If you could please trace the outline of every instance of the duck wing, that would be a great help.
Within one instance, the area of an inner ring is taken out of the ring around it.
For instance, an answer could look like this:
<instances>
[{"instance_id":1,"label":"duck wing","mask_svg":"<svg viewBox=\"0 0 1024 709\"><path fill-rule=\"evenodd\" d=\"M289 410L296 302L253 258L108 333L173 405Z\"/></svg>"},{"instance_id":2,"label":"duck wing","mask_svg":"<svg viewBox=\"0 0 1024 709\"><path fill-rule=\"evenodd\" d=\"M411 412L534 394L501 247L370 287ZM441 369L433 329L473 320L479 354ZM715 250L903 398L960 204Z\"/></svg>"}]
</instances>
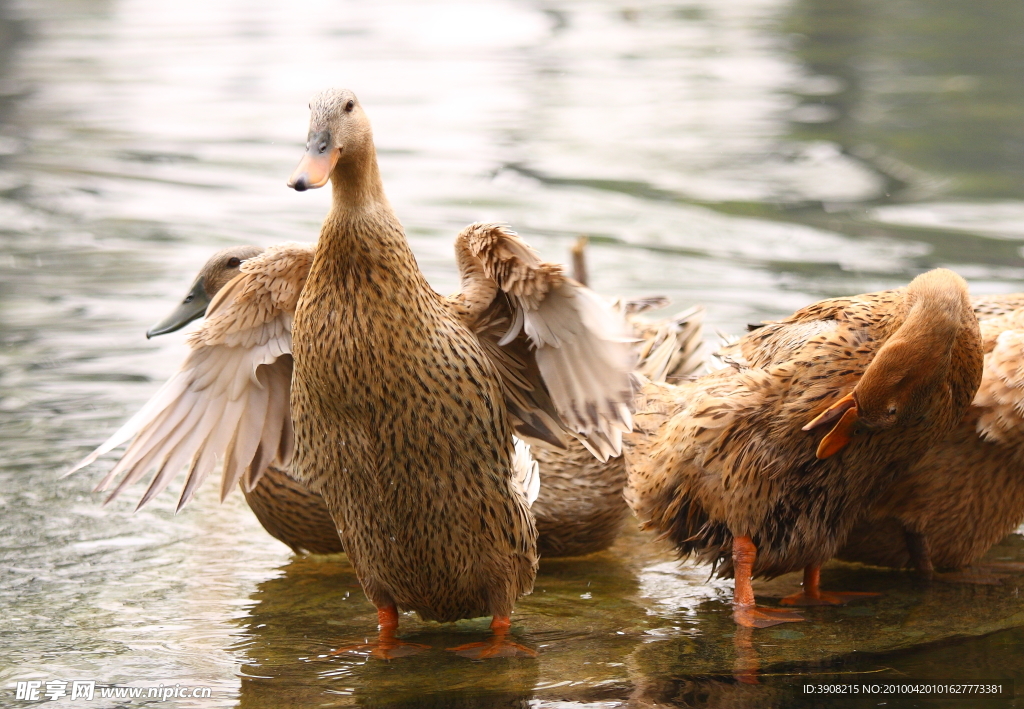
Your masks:
<instances>
[{"instance_id":1,"label":"duck wing","mask_svg":"<svg viewBox=\"0 0 1024 709\"><path fill-rule=\"evenodd\" d=\"M752 330L742 337L718 349L713 355L720 360L739 369L755 368L768 369L785 365L806 355L806 348L859 346L868 325L878 328L881 322L891 320L900 309L906 288L846 297L828 299L809 305L778 321L766 321L748 327Z\"/></svg>"},{"instance_id":2,"label":"duck wing","mask_svg":"<svg viewBox=\"0 0 1024 709\"><path fill-rule=\"evenodd\" d=\"M125 473L107 501L153 469L155 474L138 507L163 490L187 463L190 471L177 507L185 505L219 460L223 460L221 499L243 478L250 491L270 464L288 465L293 447L289 405L292 368L291 329L294 310L312 262L313 246L303 244L281 244L244 263L239 274L213 298L202 326L187 340L191 350L179 371L124 426L71 470L69 474L95 461L99 457L132 438L121 459L95 489L107 490L120 473Z\"/></svg>"},{"instance_id":3,"label":"duck wing","mask_svg":"<svg viewBox=\"0 0 1024 709\"><path fill-rule=\"evenodd\" d=\"M564 448L570 436L577 438L602 460L620 453L622 433L630 430L633 387L631 373L634 357L623 319L594 293L565 275L560 265L542 261L537 253L512 231L501 225L476 223L464 229L455 240L457 263L462 275L462 291L447 300L450 309L474 331L502 378L509 412L520 435Z\"/></svg>"},{"instance_id":4,"label":"duck wing","mask_svg":"<svg viewBox=\"0 0 1024 709\"><path fill-rule=\"evenodd\" d=\"M529 444L518 437L514 437L514 444L512 464L514 472L513 480L516 487L521 491L530 507L538 499L541 483L541 478L539 464L532 456Z\"/></svg>"},{"instance_id":5,"label":"duck wing","mask_svg":"<svg viewBox=\"0 0 1024 709\"><path fill-rule=\"evenodd\" d=\"M626 301L625 311L638 340L636 372L648 380L658 382L676 380L695 375L704 367L703 344L703 319L705 310L703 306L695 305L671 317L653 322L645 322L632 316L631 306L638 301Z\"/></svg>"}]
</instances>

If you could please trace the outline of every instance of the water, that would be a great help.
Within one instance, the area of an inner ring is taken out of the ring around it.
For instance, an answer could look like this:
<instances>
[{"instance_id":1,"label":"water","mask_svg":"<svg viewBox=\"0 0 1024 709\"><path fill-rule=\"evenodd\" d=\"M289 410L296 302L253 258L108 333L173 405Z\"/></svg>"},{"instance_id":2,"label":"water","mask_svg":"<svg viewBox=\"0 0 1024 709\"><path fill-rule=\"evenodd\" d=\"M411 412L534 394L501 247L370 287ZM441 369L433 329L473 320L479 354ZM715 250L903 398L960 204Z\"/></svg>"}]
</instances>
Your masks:
<instances>
[{"instance_id":1,"label":"water","mask_svg":"<svg viewBox=\"0 0 1024 709\"><path fill-rule=\"evenodd\" d=\"M835 565L824 581L886 593L879 600L809 613L813 622L742 637L728 619L729 583L706 580L706 571L678 565L667 551L633 531L610 552L587 560L544 560L535 593L521 602L514 622L520 640L540 649L540 659L471 663L443 651L485 632L479 619L444 628L403 617L403 628L432 651L388 664L328 653L373 631L374 616L345 560L298 559L262 531L237 494L220 506L212 486L176 517L170 493L134 515L130 498L108 505L91 492L102 466L60 481L57 476L143 403L184 357L181 334L146 342L142 333L179 299L208 253L229 244L312 240L327 206L328 192L294 193L283 186L305 143L307 97L329 84L355 89L373 122L386 187L428 279L443 293L457 288L451 242L457 230L474 219L505 219L552 260L563 260L578 234L590 235L591 282L606 295L670 295L678 307L705 302L711 331L738 332L747 322L786 313L817 298L900 285L925 268L946 265L969 277L975 292L1019 291L1024 269L1024 5L1006 0L748 0L680 2L188 2L29 0L3 3L0 25L0 546L0 705L12 705L16 680L94 679L105 684L210 686L211 699L169 700L175 706L833 706L800 694L805 678L889 677L1024 680L1024 616L1016 582L997 586L922 586L905 575ZM849 706L957 706L941 699L859 697ZM1016 536L993 554L1024 560L1024 540ZM732 677L753 666L763 671L757 687ZM1005 696L958 706L1018 706ZM796 580L784 577L764 593L781 593Z\"/></svg>"}]
</instances>

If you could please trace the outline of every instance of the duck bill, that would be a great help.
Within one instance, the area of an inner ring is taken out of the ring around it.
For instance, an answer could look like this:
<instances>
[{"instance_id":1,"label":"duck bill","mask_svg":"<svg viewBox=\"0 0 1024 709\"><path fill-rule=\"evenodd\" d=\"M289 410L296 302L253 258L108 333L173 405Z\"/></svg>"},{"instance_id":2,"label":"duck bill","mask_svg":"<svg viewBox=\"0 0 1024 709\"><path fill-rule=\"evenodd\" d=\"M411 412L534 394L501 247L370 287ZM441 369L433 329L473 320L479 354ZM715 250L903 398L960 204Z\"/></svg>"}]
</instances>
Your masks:
<instances>
[{"instance_id":1,"label":"duck bill","mask_svg":"<svg viewBox=\"0 0 1024 709\"><path fill-rule=\"evenodd\" d=\"M835 425L820 442L816 452L816 459L823 460L829 458L843 450L851 441L854 429L859 419L859 413L856 405L846 410L846 411Z\"/></svg>"},{"instance_id":2,"label":"duck bill","mask_svg":"<svg viewBox=\"0 0 1024 709\"><path fill-rule=\"evenodd\" d=\"M805 431L811 431L830 424L834 424L827 434L822 438L816 451L816 459L826 459L840 452L850 443L854 429L859 419L859 413L857 401L855 395L851 392L833 404L808 424L801 429Z\"/></svg>"},{"instance_id":3,"label":"duck bill","mask_svg":"<svg viewBox=\"0 0 1024 709\"><path fill-rule=\"evenodd\" d=\"M211 300L205 290L204 279L201 275L193 285L185 299L176 309L165 318L153 326L146 334L147 339L179 330L191 322L203 316Z\"/></svg>"},{"instance_id":4,"label":"duck bill","mask_svg":"<svg viewBox=\"0 0 1024 709\"><path fill-rule=\"evenodd\" d=\"M340 150L334 149L321 153L314 147L306 152L286 184L297 191L304 191L308 189L320 188L327 183L333 170L337 163L340 156Z\"/></svg>"}]
</instances>

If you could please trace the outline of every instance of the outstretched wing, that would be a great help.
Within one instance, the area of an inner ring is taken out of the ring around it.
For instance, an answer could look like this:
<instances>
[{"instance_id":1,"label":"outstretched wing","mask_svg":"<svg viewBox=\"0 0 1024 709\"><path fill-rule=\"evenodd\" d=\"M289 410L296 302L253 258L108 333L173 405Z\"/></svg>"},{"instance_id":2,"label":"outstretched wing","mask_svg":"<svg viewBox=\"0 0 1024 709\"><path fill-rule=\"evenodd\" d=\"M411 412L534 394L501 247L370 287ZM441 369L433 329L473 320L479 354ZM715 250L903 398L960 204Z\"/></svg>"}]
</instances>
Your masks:
<instances>
[{"instance_id":1,"label":"outstretched wing","mask_svg":"<svg viewBox=\"0 0 1024 709\"><path fill-rule=\"evenodd\" d=\"M544 262L523 240L504 226L478 223L465 228L456 239L456 257L462 276L462 291L448 300L450 307L473 329L503 378L508 406L519 434L564 448L567 434L578 438L601 460L620 453L622 433L631 429L632 380L633 354L623 319L591 291L564 275L561 265Z\"/></svg>"},{"instance_id":2,"label":"outstretched wing","mask_svg":"<svg viewBox=\"0 0 1024 709\"><path fill-rule=\"evenodd\" d=\"M186 464L191 468L177 507L185 505L219 460L223 460L221 499L246 475L245 486L251 490L271 463L286 465L291 457L292 437L289 403L292 368L291 328L294 309L313 258L312 245L283 243L242 264L240 275L227 284L212 300L202 327L189 337L190 352L181 368L133 418L68 473L76 471L128 440L133 439L120 460L95 489L104 491L123 473L108 501L152 470L156 472L138 507L163 490Z\"/></svg>"}]
</instances>

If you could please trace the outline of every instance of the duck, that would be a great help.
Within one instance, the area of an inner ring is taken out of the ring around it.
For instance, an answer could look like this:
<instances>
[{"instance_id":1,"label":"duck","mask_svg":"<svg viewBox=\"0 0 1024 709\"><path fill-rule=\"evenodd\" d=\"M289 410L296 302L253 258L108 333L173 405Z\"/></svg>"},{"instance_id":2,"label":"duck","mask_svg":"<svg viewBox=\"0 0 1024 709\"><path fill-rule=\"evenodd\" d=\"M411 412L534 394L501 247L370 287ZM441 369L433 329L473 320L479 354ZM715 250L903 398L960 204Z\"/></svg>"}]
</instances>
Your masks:
<instances>
[{"instance_id":1,"label":"duck","mask_svg":"<svg viewBox=\"0 0 1024 709\"><path fill-rule=\"evenodd\" d=\"M330 89L313 97L306 152L287 184L299 192L332 184L332 204L310 258L304 260L295 246L280 245L242 264L239 275L212 298L204 325L188 339L192 349L181 372L97 452L136 436L105 482L124 471L118 490L156 468L143 504L191 460L179 505L186 504L222 454L221 497L241 481L251 490L271 465L290 465L297 480L323 498L364 591L378 611L378 642L366 644L373 655L390 658L420 649L397 638L400 609L439 623L490 615L492 634L488 641L450 649L472 658L536 653L508 638L515 600L531 591L537 567L536 531L529 500L536 483L514 441L513 432L561 448L574 438L603 460L620 453L623 433L630 430L633 389L631 344L621 318L597 296L565 275L560 265L542 261L533 249L505 225L476 223L460 231L454 246L463 290L447 298L433 291L420 271L401 226L384 193L369 120L353 91ZM286 269L305 270L303 287L268 288L265 275ZM240 320L233 310L250 306L255 316Z\"/></svg>"},{"instance_id":2,"label":"duck","mask_svg":"<svg viewBox=\"0 0 1024 709\"><path fill-rule=\"evenodd\" d=\"M625 463L622 454L600 461L577 441L570 441L566 449L536 446L531 449L544 484L532 509L538 530L538 550L542 559L584 556L607 550L615 542L630 513L623 494L626 481ZM639 313L667 305L667 299L645 298L617 303L625 312L637 345L637 374L647 380L663 382L685 378L704 368L702 326L705 309L697 304L672 316L649 322L639 318Z\"/></svg>"},{"instance_id":3,"label":"duck","mask_svg":"<svg viewBox=\"0 0 1024 709\"><path fill-rule=\"evenodd\" d=\"M985 355L982 381L973 402L956 427L931 448L894 483L888 494L855 526L837 555L840 560L898 568L911 568L927 578L983 583L999 582L1000 564L978 565L990 548L1016 529L1024 519L1024 476L1020 473L1024 454L1024 293L976 297L972 304L979 319Z\"/></svg>"},{"instance_id":4,"label":"duck","mask_svg":"<svg viewBox=\"0 0 1024 709\"><path fill-rule=\"evenodd\" d=\"M331 88L313 97L306 151L287 184L298 191L332 185L332 206L322 227L310 271L297 304L292 327L294 466L302 482L324 497L367 597L376 606L384 644L393 644L399 609L415 610L423 619L444 622L490 615L492 639L451 649L474 658L517 654L524 649L507 638L514 601L531 590L538 563L535 525L524 496L512 487L513 426L517 423L535 437L557 444L570 432L603 459L620 453L622 433L631 429L632 363L626 331L593 293L565 277L561 266L542 262L514 233L493 225L471 225L456 238L456 260L462 275L462 292L445 299L431 288L418 267L401 226L383 191L369 120L353 91Z\"/></svg>"},{"instance_id":5,"label":"duck","mask_svg":"<svg viewBox=\"0 0 1024 709\"><path fill-rule=\"evenodd\" d=\"M571 441L566 449L534 446L533 453L544 482L539 496L532 509L538 530L538 550L542 558L574 557L592 554L608 549L617 538L629 515L629 509L623 495L626 479L625 461L621 455L602 461L595 458L579 442ZM670 317L649 321L642 317L642 313L667 307L670 301L661 295L626 300L618 299L612 305L625 314L636 343L636 373L645 380L658 382L675 381L691 376L707 367L703 355L703 321L705 310L701 305L692 306ZM570 250L573 278L579 283L589 286L586 252L588 238L584 235L577 239Z\"/></svg>"},{"instance_id":6,"label":"duck","mask_svg":"<svg viewBox=\"0 0 1024 709\"><path fill-rule=\"evenodd\" d=\"M221 501L237 484L251 493L269 469L279 470L289 467L293 442L290 407L292 361L290 329L296 303L314 256L311 244L287 243L264 249L248 246L225 249L214 254L201 270L185 298L174 311L147 331L148 338L175 331L205 315L204 324L187 338L189 352L179 370L122 427L67 472L68 476L130 440L120 459L95 487L96 492L113 489L105 503L109 503L152 470L154 475L135 509L140 509L166 488L187 463L189 472L175 511L183 509L222 459Z\"/></svg>"},{"instance_id":7,"label":"duck","mask_svg":"<svg viewBox=\"0 0 1024 709\"><path fill-rule=\"evenodd\" d=\"M601 462L578 441L570 440L565 449L535 446L531 449L543 483L531 508L538 532L538 552L542 558L584 556L607 549L616 539L629 513L622 493L625 483L625 468L620 455ZM270 463L250 489L241 480L238 485L254 515L267 532L297 553L334 554L345 551L324 499L297 480L290 466ZM687 376L702 366L701 354L703 307L696 306L655 322L641 320L641 313L668 306L668 300L658 296L614 302L612 306L625 314L637 343L637 372L656 381ZM250 244L218 250L202 267L181 303L165 318L146 331L147 339L175 332L205 315L208 305L222 287L239 275L240 264L263 253L264 249ZM282 289L301 291L307 271L303 268L279 268L274 274L265 273L260 283L271 291ZM289 258L311 263L313 244L289 246ZM573 251L573 277L583 285L588 285L576 245ZM253 317L246 307L232 309L239 321ZM293 277L296 283L278 284L275 278Z\"/></svg>"},{"instance_id":8,"label":"duck","mask_svg":"<svg viewBox=\"0 0 1024 709\"><path fill-rule=\"evenodd\" d=\"M240 481L238 485L248 505L264 529L273 537L284 543L296 553L330 554L341 553L343 549L332 519L321 497L312 493L295 478L289 465L269 463L261 475L255 475L251 487ZM194 321L205 316L210 303L223 287L240 275L240 268L243 263L263 253L266 249L253 245L241 245L224 248L213 254L201 268L184 298L175 309L146 332L147 339L178 331ZM299 264L299 268L287 267L265 274L261 282L270 292L285 290L296 292L301 290L313 252L313 244L293 244L287 253ZM242 320L253 316L247 308L231 308ZM251 303L261 302L260 297L247 301ZM294 284L282 279L295 278Z\"/></svg>"},{"instance_id":9,"label":"duck","mask_svg":"<svg viewBox=\"0 0 1024 709\"><path fill-rule=\"evenodd\" d=\"M983 356L980 332L964 280L950 270L937 269L917 276L907 287L814 303L779 321L765 323L719 352L723 368L681 384L645 383L636 399L636 430L623 443L627 472L626 501L646 529L657 531L681 554L712 564L717 575L734 577L733 618L740 626L757 629L804 618L789 608L758 608L750 580L804 570L803 590L782 600L783 605L820 605L844 603L862 594L826 592L820 588L820 566L836 554L852 527L903 471L958 424L981 383Z\"/></svg>"}]
</instances>

